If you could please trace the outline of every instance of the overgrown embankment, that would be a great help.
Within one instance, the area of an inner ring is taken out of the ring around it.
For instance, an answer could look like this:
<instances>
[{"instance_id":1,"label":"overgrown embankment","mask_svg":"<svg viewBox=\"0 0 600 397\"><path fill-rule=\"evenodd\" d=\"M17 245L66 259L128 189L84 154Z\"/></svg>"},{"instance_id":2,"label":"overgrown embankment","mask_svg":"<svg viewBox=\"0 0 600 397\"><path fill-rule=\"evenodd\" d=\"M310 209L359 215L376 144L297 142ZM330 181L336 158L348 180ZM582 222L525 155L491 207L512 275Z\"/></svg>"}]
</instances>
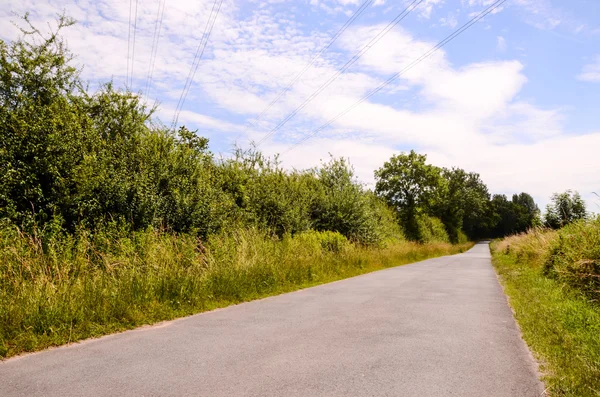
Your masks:
<instances>
[{"instance_id":1,"label":"overgrown embankment","mask_svg":"<svg viewBox=\"0 0 600 397\"><path fill-rule=\"evenodd\" d=\"M511 304L525 340L538 359L550 396L600 396L600 218L592 221L579 221L556 231L535 230L492 243L493 260Z\"/></svg>"},{"instance_id":2,"label":"overgrown embankment","mask_svg":"<svg viewBox=\"0 0 600 397\"><path fill-rule=\"evenodd\" d=\"M130 233L110 230L93 234L83 230L75 234L60 233L51 237L24 234L14 227L5 227L0 232L0 321L0 357L8 357L20 353L100 335L284 292L432 257L464 251L471 246L441 243L419 244L398 240L383 247L367 247L351 243L340 233L312 231L275 238L254 228L213 236L204 244L198 237L149 230Z\"/></svg>"}]
</instances>

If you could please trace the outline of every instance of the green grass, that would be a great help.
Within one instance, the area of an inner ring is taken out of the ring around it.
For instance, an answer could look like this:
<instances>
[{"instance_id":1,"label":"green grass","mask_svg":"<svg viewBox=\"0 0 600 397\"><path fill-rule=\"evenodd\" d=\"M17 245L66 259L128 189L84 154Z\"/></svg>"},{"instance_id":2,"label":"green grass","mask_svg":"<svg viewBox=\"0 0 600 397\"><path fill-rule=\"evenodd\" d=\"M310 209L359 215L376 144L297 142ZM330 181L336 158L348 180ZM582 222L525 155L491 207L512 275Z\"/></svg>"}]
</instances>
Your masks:
<instances>
[{"instance_id":1,"label":"green grass","mask_svg":"<svg viewBox=\"0 0 600 397\"><path fill-rule=\"evenodd\" d=\"M466 251L472 244L453 245L442 243L421 245L404 241L389 242L386 247L368 248L352 244L339 234L330 232L309 232L277 240L255 229L241 230L213 237L206 243L190 235L177 235L150 230L132 233L113 231L94 234L83 231L74 236L60 233L47 237L24 234L14 227L0 227L0 357L5 358L26 352L111 333L229 305L311 286L432 257Z\"/></svg>"},{"instance_id":2,"label":"green grass","mask_svg":"<svg viewBox=\"0 0 600 397\"><path fill-rule=\"evenodd\" d=\"M557 252L563 233L570 234L571 230L556 232L533 231L527 234L512 237L492 244L493 261L523 334L524 339L538 360L548 394L554 396L600 396L600 307L582 290L566 282L563 277L552 276L547 270ZM577 244L584 240L578 239Z\"/></svg>"}]
</instances>

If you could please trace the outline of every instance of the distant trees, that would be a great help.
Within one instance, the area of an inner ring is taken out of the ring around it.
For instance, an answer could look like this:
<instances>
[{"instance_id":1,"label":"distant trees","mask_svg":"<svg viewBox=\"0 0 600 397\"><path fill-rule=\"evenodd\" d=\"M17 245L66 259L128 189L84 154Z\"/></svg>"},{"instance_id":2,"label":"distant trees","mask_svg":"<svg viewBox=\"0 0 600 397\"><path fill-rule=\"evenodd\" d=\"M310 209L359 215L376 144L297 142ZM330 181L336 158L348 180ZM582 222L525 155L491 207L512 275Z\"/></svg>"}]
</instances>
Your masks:
<instances>
[{"instance_id":1,"label":"distant trees","mask_svg":"<svg viewBox=\"0 0 600 397\"><path fill-rule=\"evenodd\" d=\"M436 220L442 224L449 239L454 243L467 238L474 239L486 237L498 237L514 233L522 232L539 223L539 210L530 194L522 193L513 195L512 200L503 195L490 196L488 189L478 174L465 171L459 168L440 168L426 163L426 156L412 152L395 155L379 169L375 172L376 184L375 192L389 203L398 213L400 222L408 238L423 241ZM434 218L424 223L424 217Z\"/></svg>"},{"instance_id":2,"label":"distant trees","mask_svg":"<svg viewBox=\"0 0 600 397\"><path fill-rule=\"evenodd\" d=\"M490 203L491 208L490 237L500 237L512 234L523 232L532 227L540 224L540 212L531 195L524 193L512 195L512 200L510 200L504 195L494 195Z\"/></svg>"},{"instance_id":3,"label":"distant trees","mask_svg":"<svg viewBox=\"0 0 600 397\"><path fill-rule=\"evenodd\" d=\"M486 207L489 201L489 194L487 186L481 180L479 174L465 171L459 168L454 167L450 169L445 168L441 169L442 181L439 198L432 208L432 213L441 219L446 228L451 241L458 241L463 233L472 238L481 236L488 222L486 218Z\"/></svg>"},{"instance_id":4,"label":"distant trees","mask_svg":"<svg viewBox=\"0 0 600 397\"><path fill-rule=\"evenodd\" d=\"M547 205L544 220L545 226L555 229L560 228L577 220L586 218L587 216L585 204L579 193L568 190L562 193L554 193L551 198L551 203Z\"/></svg>"}]
</instances>

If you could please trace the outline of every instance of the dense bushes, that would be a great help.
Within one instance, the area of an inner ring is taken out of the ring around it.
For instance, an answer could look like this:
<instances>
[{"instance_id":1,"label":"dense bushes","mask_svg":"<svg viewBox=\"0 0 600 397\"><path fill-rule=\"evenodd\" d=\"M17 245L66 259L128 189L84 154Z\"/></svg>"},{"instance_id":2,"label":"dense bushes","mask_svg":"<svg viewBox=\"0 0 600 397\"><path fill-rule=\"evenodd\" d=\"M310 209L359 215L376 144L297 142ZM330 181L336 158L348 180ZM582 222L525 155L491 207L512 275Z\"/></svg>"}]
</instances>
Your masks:
<instances>
[{"instance_id":1,"label":"dense bushes","mask_svg":"<svg viewBox=\"0 0 600 397\"><path fill-rule=\"evenodd\" d=\"M417 228L419 235L419 241L426 242L449 242L450 240L443 223L440 219L430 216L422 215L417 218Z\"/></svg>"},{"instance_id":2,"label":"dense bushes","mask_svg":"<svg viewBox=\"0 0 600 397\"><path fill-rule=\"evenodd\" d=\"M600 217L592 220L579 220L555 231L547 229L533 229L526 233L509 237L496 244L496 249L514 257L525 266L532 266L547 277L553 278L562 283L587 296L590 301L600 304Z\"/></svg>"},{"instance_id":3,"label":"dense bushes","mask_svg":"<svg viewBox=\"0 0 600 397\"><path fill-rule=\"evenodd\" d=\"M544 222L546 226L555 229L560 228L568 224L581 219L586 219L587 215L585 203L579 193L568 190L562 193L554 193L551 198L551 204L546 205L546 210L544 218Z\"/></svg>"},{"instance_id":4,"label":"dense bushes","mask_svg":"<svg viewBox=\"0 0 600 397\"><path fill-rule=\"evenodd\" d=\"M549 396L599 396L600 389L600 219L587 221L583 220L577 221L559 230L543 229L539 228L492 243L492 248L494 263L509 297L524 338L538 358Z\"/></svg>"},{"instance_id":5,"label":"dense bushes","mask_svg":"<svg viewBox=\"0 0 600 397\"><path fill-rule=\"evenodd\" d=\"M339 232L350 240L364 244L383 244L387 238L402 238L395 217L383 202L365 189L354 179L353 170L344 159L333 159L317 168L301 171L284 171L275 158L268 158L255 151L237 151L231 159L217 159L209 152L208 141L183 127L176 132L150 122L153 109L146 108L137 95L117 90L108 83L92 95L87 92L77 70L69 65L70 55L58 35L53 34L39 42L23 39L10 44L0 43L0 162L3 177L0 183L0 218L8 219L28 231L50 224L72 233L82 227L92 231L113 221L135 232L150 227L193 234L205 239L227 228L257 227L279 237L310 230ZM59 24L62 28L71 22L63 17Z\"/></svg>"},{"instance_id":6,"label":"dense bushes","mask_svg":"<svg viewBox=\"0 0 600 397\"><path fill-rule=\"evenodd\" d=\"M558 231L558 236L551 248L549 256L545 262L544 269L547 274L583 292L593 301L600 305L600 218L588 222L580 221L570 224Z\"/></svg>"}]
</instances>

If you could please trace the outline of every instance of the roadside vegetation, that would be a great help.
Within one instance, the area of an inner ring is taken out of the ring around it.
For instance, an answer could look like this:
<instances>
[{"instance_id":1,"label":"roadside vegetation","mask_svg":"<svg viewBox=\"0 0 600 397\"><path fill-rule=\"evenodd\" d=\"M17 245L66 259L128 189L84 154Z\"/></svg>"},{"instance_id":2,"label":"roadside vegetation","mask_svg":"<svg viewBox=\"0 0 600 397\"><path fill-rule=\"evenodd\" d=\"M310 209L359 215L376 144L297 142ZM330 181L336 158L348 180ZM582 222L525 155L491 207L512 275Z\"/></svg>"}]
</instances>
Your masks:
<instances>
[{"instance_id":1,"label":"roadside vegetation","mask_svg":"<svg viewBox=\"0 0 600 397\"><path fill-rule=\"evenodd\" d=\"M10 43L0 41L0 295L0 358L197 312L431 257L465 251L475 239L524 231L540 222L539 211L529 194L491 195L479 175L456 168L441 168L426 163L426 156L412 152L395 155L376 172L376 188L371 192L355 178L352 166L343 158L332 158L307 170L285 170L276 157L268 157L254 149L235 149L223 158L210 152L208 139L182 126L175 131L159 123L139 95L107 83L92 92L81 78L59 33L74 22L61 16L58 31L47 35L29 25L21 39Z\"/></svg>"},{"instance_id":2,"label":"roadside vegetation","mask_svg":"<svg viewBox=\"0 0 600 397\"><path fill-rule=\"evenodd\" d=\"M152 230L131 232L112 229L92 234L84 229L72 235L61 232L55 236L25 235L14 228L0 231L0 254L3 259L0 272L0 358L20 353L100 335L297 289L437 256L458 253L470 248L471 244L453 245L446 243L421 244L403 241L390 242L386 249L353 244L337 232L307 231L279 239L257 229L235 230L231 233L215 235L205 241L188 234L178 235Z\"/></svg>"},{"instance_id":3,"label":"roadside vegetation","mask_svg":"<svg viewBox=\"0 0 600 397\"><path fill-rule=\"evenodd\" d=\"M567 211L555 211L566 205L569 197L578 203L578 195L568 193L554 196L547 216L548 226L565 226L557 230L539 228L492 243L493 261L514 311L525 340L540 363L543 376L550 396L600 396L600 218L580 219L586 217L584 210L574 217Z\"/></svg>"}]
</instances>

